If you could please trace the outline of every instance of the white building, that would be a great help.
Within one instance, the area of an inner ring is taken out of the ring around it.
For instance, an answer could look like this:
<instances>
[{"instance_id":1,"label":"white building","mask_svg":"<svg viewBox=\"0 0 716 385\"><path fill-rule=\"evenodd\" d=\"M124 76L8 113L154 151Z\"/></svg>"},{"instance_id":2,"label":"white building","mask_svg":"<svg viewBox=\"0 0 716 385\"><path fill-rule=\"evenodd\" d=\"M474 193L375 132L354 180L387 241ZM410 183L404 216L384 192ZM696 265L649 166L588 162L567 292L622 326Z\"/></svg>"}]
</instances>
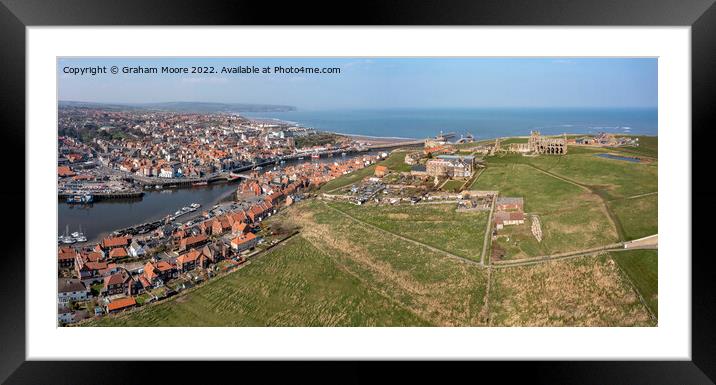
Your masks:
<instances>
[{"instance_id":1,"label":"white building","mask_svg":"<svg viewBox=\"0 0 716 385\"><path fill-rule=\"evenodd\" d=\"M79 279L69 278L59 278L58 283L58 304L66 304L72 301L83 301L88 299L90 295L90 291Z\"/></svg>"},{"instance_id":2,"label":"white building","mask_svg":"<svg viewBox=\"0 0 716 385\"><path fill-rule=\"evenodd\" d=\"M146 253L144 249L141 245L140 246L136 240L133 240L128 249L128 253L133 257L137 257L145 255L145 254Z\"/></svg>"}]
</instances>

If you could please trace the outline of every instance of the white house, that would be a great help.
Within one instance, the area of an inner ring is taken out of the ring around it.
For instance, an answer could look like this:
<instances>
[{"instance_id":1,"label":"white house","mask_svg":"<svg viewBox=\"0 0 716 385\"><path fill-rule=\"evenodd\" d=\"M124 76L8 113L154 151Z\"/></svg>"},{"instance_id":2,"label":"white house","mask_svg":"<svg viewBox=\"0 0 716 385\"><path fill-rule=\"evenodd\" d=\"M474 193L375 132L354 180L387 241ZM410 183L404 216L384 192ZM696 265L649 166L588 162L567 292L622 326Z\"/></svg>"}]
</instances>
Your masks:
<instances>
[{"instance_id":1,"label":"white house","mask_svg":"<svg viewBox=\"0 0 716 385\"><path fill-rule=\"evenodd\" d=\"M128 253L133 257L138 257L142 256L146 254L146 252L142 246L135 240L133 240L128 249Z\"/></svg>"},{"instance_id":2,"label":"white house","mask_svg":"<svg viewBox=\"0 0 716 385\"><path fill-rule=\"evenodd\" d=\"M79 279L69 278L59 278L58 283L58 304L66 304L72 301L83 301L88 299L90 295L90 291Z\"/></svg>"},{"instance_id":3,"label":"white house","mask_svg":"<svg viewBox=\"0 0 716 385\"><path fill-rule=\"evenodd\" d=\"M159 177L164 178L172 178L174 177L174 173L173 169L169 168L162 168L160 172Z\"/></svg>"},{"instance_id":4,"label":"white house","mask_svg":"<svg viewBox=\"0 0 716 385\"><path fill-rule=\"evenodd\" d=\"M72 312L69 308L63 306L59 306L61 307L58 307L58 323L72 323L74 320Z\"/></svg>"}]
</instances>

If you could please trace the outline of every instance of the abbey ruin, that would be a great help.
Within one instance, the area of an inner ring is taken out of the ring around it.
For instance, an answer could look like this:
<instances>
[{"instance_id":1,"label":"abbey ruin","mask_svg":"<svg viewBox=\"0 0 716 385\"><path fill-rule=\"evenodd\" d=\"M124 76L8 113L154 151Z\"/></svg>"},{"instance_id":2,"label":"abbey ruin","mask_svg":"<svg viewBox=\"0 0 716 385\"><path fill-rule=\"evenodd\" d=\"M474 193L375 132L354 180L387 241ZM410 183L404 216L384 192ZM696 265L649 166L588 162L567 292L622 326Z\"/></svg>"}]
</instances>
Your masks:
<instances>
[{"instance_id":1,"label":"abbey ruin","mask_svg":"<svg viewBox=\"0 0 716 385\"><path fill-rule=\"evenodd\" d=\"M555 155L562 155L567 153L567 140L564 134L562 138L548 137L542 137L539 131L531 131L531 133L527 143L514 143L510 145L509 150L511 152Z\"/></svg>"}]
</instances>

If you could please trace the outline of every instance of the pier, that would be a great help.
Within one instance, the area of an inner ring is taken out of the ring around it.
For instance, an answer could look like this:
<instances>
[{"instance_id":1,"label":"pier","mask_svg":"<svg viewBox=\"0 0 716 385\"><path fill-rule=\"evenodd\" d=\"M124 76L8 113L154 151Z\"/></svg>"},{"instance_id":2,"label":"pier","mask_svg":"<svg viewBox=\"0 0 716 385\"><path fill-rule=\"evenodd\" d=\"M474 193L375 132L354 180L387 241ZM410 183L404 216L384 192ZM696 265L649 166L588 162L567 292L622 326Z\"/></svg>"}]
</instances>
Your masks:
<instances>
[{"instance_id":1,"label":"pier","mask_svg":"<svg viewBox=\"0 0 716 385\"><path fill-rule=\"evenodd\" d=\"M137 190L138 191L129 191L107 192L80 191L70 192L65 191L58 193L58 198L66 199L67 198L78 195L90 195L93 197L93 201L105 200L110 199L133 198L139 198L143 196L145 192Z\"/></svg>"}]
</instances>

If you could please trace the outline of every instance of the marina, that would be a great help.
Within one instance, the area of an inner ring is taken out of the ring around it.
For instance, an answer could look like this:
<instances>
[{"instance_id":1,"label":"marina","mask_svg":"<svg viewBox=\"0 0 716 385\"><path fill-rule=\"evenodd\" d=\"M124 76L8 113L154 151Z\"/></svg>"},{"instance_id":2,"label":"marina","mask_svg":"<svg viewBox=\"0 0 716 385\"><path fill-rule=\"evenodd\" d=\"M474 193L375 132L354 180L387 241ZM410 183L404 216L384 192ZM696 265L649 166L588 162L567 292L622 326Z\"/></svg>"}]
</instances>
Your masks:
<instances>
[{"instance_id":1,"label":"marina","mask_svg":"<svg viewBox=\"0 0 716 385\"><path fill-rule=\"evenodd\" d=\"M191 211L182 212L181 207L190 207L193 202L203 207L210 207L235 192L241 181L242 175L235 171L226 175L233 175L235 181L197 185L186 184L171 189L158 184L155 188L142 191L142 195L135 195L109 200L96 200L87 204L67 204L65 199L58 200L58 235L63 235L66 226L72 229L82 227L89 242L94 242L115 231L135 231L138 235L154 230L169 217L176 217L171 220L188 218ZM258 166L255 170L262 172L287 165L302 162L334 162L332 158L309 159L285 159L279 160L279 165L275 165L275 161L262 163L267 167ZM343 159L374 153L373 151L355 152L345 152Z\"/></svg>"}]
</instances>

